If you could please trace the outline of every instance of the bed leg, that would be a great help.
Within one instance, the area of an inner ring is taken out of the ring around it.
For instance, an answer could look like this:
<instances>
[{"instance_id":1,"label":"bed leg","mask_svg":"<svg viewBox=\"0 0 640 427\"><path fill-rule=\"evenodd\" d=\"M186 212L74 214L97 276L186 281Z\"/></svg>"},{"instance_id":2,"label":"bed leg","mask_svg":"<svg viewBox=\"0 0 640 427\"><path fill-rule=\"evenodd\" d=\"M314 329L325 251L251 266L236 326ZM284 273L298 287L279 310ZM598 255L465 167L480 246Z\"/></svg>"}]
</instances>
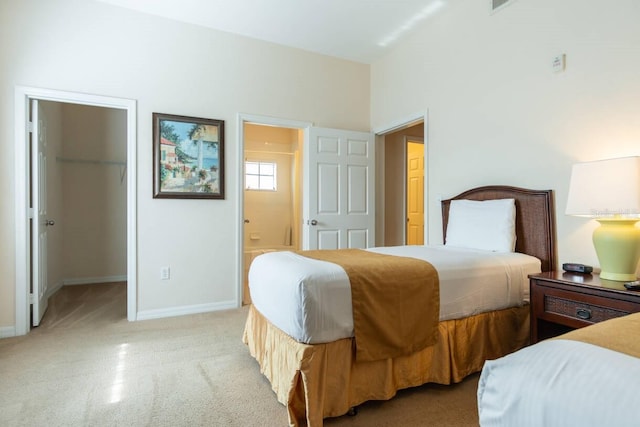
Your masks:
<instances>
[{"instance_id":1,"label":"bed leg","mask_svg":"<svg viewBox=\"0 0 640 427\"><path fill-rule=\"evenodd\" d=\"M356 416L358 412L358 408L354 406L349 409L347 413L348 416Z\"/></svg>"}]
</instances>

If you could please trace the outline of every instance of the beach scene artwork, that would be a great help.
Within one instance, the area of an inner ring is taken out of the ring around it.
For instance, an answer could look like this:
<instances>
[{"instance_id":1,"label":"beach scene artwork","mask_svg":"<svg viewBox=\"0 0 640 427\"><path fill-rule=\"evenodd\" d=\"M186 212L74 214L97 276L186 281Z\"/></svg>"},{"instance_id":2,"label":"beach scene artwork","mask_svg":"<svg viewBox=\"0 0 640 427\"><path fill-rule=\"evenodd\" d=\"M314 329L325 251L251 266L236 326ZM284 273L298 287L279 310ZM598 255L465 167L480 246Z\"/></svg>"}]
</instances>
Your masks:
<instances>
[{"instance_id":1,"label":"beach scene artwork","mask_svg":"<svg viewBox=\"0 0 640 427\"><path fill-rule=\"evenodd\" d=\"M199 195L203 197L210 196L214 197L222 195L222 128L221 121L212 121L217 123L205 123L206 119L195 119L191 121L185 118L159 117L156 125L158 134L156 144L159 145L158 163L159 193L178 193Z\"/></svg>"}]
</instances>

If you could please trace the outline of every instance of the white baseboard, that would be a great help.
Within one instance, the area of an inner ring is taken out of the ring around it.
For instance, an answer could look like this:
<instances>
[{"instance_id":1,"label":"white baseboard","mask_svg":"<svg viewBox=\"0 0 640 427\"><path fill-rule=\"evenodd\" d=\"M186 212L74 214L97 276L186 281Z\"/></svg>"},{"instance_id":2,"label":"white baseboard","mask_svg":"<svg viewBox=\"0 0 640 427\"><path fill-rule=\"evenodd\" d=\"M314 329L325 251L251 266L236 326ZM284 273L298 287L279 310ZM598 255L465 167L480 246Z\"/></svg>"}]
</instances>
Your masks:
<instances>
[{"instance_id":1,"label":"white baseboard","mask_svg":"<svg viewBox=\"0 0 640 427\"><path fill-rule=\"evenodd\" d=\"M174 307L163 309L158 309L138 311L136 319L139 320L146 320L195 314L217 311L232 309L237 308L237 305L235 301L227 301L229 302L212 303L178 307Z\"/></svg>"},{"instance_id":2,"label":"white baseboard","mask_svg":"<svg viewBox=\"0 0 640 427\"><path fill-rule=\"evenodd\" d=\"M195 314L211 312L238 308L236 301L226 301L228 302L213 303L169 308L139 311L137 314L137 320L147 320ZM0 339L4 338L15 337L16 335L16 331L15 326L8 326L4 327L0 327ZM102 282L93 282L96 283L104 283Z\"/></svg>"},{"instance_id":3,"label":"white baseboard","mask_svg":"<svg viewBox=\"0 0 640 427\"><path fill-rule=\"evenodd\" d=\"M8 326L4 327L0 327L0 339L4 338L15 337L16 335L16 330L15 326Z\"/></svg>"},{"instance_id":4,"label":"white baseboard","mask_svg":"<svg viewBox=\"0 0 640 427\"><path fill-rule=\"evenodd\" d=\"M78 285L106 283L127 281L127 275L119 275L117 276L89 277L84 278L66 279L62 281L63 286L72 285Z\"/></svg>"}]
</instances>

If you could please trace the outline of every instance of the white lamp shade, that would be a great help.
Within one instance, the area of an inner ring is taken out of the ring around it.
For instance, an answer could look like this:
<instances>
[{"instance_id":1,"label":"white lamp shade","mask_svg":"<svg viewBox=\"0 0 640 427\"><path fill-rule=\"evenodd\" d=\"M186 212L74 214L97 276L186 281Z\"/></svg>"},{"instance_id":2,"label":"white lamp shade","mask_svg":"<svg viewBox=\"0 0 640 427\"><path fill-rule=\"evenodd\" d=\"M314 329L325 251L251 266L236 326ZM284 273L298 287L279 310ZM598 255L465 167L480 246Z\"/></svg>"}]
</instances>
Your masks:
<instances>
[{"instance_id":1,"label":"white lamp shade","mask_svg":"<svg viewBox=\"0 0 640 427\"><path fill-rule=\"evenodd\" d=\"M636 156L588 162L578 163L573 166L572 171L566 210L567 215L583 216L597 218L615 217L640 218L640 156Z\"/></svg>"}]
</instances>

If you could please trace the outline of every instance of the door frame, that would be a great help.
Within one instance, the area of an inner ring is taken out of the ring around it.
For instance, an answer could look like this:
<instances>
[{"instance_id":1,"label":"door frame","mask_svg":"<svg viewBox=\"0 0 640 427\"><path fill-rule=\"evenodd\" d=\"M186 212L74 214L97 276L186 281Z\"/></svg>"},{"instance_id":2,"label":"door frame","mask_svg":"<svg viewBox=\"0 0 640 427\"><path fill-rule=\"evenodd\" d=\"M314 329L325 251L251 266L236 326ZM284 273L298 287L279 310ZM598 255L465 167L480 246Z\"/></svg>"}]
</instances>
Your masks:
<instances>
[{"instance_id":1,"label":"door frame","mask_svg":"<svg viewBox=\"0 0 640 427\"><path fill-rule=\"evenodd\" d=\"M428 221L430 209L429 210L428 193L429 174L428 161L428 110L424 110L409 115L405 117L391 122L379 127L374 128L373 132L375 136L376 144L376 185L378 196L376 200L376 235L381 236L376 243L377 247L385 244L384 240L385 230L384 226L385 220L385 198L386 190L384 186L384 178L386 173L385 166L385 158L384 151L385 135L391 133L414 126L422 122L424 129L424 134L423 141L425 149L425 154L424 165L425 169L424 194L424 245L429 244L429 230ZM403 171L403 177L406 177L406 171Z\"/></svg>"},{"instance_id":2,"label":"door frame","mask_svg":"<svg viewBox=\"0 0 640 427\"><path fill-rule=\"evenodd\" d=\"M303 130L303 145L308 139L308 135L313 122L299 121L252 114L238 113L237 118L237 133L238 137L237 146L237 167L238 175L236 217L236 239L237 243L236 254L237 278L235 299L238 307L242 307L242 298L244 275L244 137L244 124L247 123Z\"/></svg>"},{"instance_id":3,"label":"door frame","mask_svg":"<svg viewBox=\"0 0 640 427\"><path fill-rule=\"evenodd\" d=\"M29 104L32 99L119 109L127 111L127 319L134 322L137 317L137 212L136 206L137 194L136 180L137 152L137 104L135 100L23 86L16 86L14 102L14 121L15 137L14 141L15 159L15 277L16 284L15 307L15 335L26 335L31 328L30 315L29 286L31 265L29 220L30 220L29 204L30 182L28 175L30 159L28 141Z\"/></svg>"}]
</instances>

